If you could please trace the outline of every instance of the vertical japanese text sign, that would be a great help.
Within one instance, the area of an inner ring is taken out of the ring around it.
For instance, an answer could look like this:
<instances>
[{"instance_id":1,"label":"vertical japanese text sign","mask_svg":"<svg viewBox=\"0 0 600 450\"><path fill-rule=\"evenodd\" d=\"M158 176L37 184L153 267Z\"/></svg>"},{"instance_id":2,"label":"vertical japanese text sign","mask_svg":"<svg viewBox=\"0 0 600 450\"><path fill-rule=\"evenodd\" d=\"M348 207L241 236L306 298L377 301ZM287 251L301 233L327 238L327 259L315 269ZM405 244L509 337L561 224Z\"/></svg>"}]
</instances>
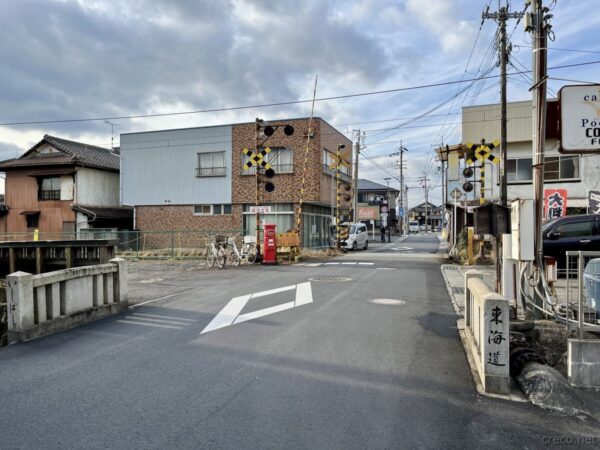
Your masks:
<instances>
[{"instance_id":1,"label":"vertical japanese text sign","mask_svg":"<svg viewBox=\"0 0 600 450\"><path fill-rule=\"evenodd\" d=\"M567 215L567 189L552 189L544 189L544 218L548 220L565 216Z\"/></svg>"}]
</instances>

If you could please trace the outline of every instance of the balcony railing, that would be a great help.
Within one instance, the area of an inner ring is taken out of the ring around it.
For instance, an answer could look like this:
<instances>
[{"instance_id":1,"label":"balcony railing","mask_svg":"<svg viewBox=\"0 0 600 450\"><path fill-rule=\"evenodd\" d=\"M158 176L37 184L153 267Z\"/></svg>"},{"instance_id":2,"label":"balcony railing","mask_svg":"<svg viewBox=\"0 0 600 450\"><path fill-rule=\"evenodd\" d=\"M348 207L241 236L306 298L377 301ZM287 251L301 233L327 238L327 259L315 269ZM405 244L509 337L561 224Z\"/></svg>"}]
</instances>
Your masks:
<instances>
[{"instance_id":1,"label":"balcony railing","mask_svg":"<svg viewBox=\"0 0 600 450\"><path fill-rule=\"evenodd\" d=\"M336 170L332 169L327 165L323 164L323 173L331 176L334 177L336 176ZM346 183L350 183L352 180L351 176L342 172L340 172L340 179Z\"/></svg>"},{"instance_id":2,"label":"balcony railing","mask_svg":"<svg viewBox=\"0 0 600 450\"><path fill-rule=\"evenodd\" d=\"M60 190L41 190L39 194L39 200L44 200L42 201L49 200L60 200Z\"/></svg>"}]
</instances>

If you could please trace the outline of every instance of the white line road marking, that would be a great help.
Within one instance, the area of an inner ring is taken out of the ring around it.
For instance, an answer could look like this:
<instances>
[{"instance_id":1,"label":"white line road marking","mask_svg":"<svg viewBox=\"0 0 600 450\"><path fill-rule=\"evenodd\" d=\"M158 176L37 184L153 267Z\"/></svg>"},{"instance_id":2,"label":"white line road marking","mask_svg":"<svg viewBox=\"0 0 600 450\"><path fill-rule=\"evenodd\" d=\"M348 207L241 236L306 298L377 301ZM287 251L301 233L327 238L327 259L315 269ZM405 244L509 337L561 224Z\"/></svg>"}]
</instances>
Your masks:
<instances>
[{"instance_id":1,"label":"white line road marking","mask_svg":"<svg viewBox=\"0 0 600 450\"><path fill-rule=\"evenodd\" d=\"M299 306L313 302L311 286L310 282L306 282L297 285L296 289L295 306Z\"/></svg>"},{"instance_id":2,"label":"white line road marking","mask_svg":"<svg viewBox=\"0 0 600 450\"><path fill-rule=\"evenodd\" d=\"M237 324L240 323L272 314L286 310L294 308L295 305L294 302L290 302L278 305L260 310L238 316L233 324Z\"/></svg>"},{"instance_id":3,"label":"white line road marking","mask_svg":"<svg viewBox=\"0 0 600 450\"><path fill-rule=\"evenodd\" d=\"M189 292L197 288L193 287L195 288L191 288L178 292L154 299L139 303L129 307L129 309L134 309L143 305L155 302L173 297L182 294Z\"/></svg>"},{"instance_id":4,"label":"white line road marking","mask_svg":"<svg viewBox=\"0 0 600 450\"><path fill-rule=\"evenodd\" d=\"M269 315L313 302L311 286L310 282L305 282L297 285L293 285L233 298L213 319L204 329L200 334L202 334L232 325ZM271 307L244 314L239 314L251 299L258 298L283 292L291 291L295 289L295 300Z\"/></svg>"},{"instance_id":5,"label":"white line road marking","mask_svg":"<svg viewBox=\"0 0 600 450\"><path fill-rule=\"evenodd\" d=\"M163 325L151 323L147 323L139 322L124 320L117 320L116 322L129 324L140 325L145 326L162 328L177 329L182 329L182 327L166 325Z\"/></svg>"},{"instance_id":6,"label":"white line road marking","mask_svg":"<svg viewBox=\"0 0 600 450\"><path fill-rule=\"evenodd\" d=\"M341 263L337 262L327 262L329 263L325 263L325 265L338 265Z\"/></svg>"},{"instance_id":7,"label":"white line road marking","mask_svg":"<svg viewBox=\"0 0 600 450\"><path fill-rule=\"evenodd\" d=\"M244 295L232 299L213 319L204 329L201 333L202 334L221 328L229 326L233 323L239 314L250 299L252 295Z\"/></svg>"},{"instance_id":8,"label":"white line road marking","mask_svg":"<svg viewBox=\"0 0 600 450\"><path fill-rule=\"evenodd\" d=\"M154 318L159 318L171 320L185 321L190 322L196 322L196 320L194 319L182 318L170 316L163 316L154 314L142 313L138 313L136 312L132 314L135 316L140 316Z\"/></svg>"},{"instance_id":9,"label":"white line road marking","mask_svg":"<svg viewBox=\"0 0 600 450\"><path fill-rule=\"evenodd\" d=\"M283 288L278 288L266 291L264 291L257 293L251 294L251 298L257 298L282 292L283 292L296 289L296 285L290 285L292 286L281 287Z\"/></svg>"},{"instance_id":10,"label":"white line road marking","mask_svg":"<svg viewBox=\"0 0 600 450\"><path fill-rule=\"evenodd\" d=\"M157 319L142 317L129 316L125 316L125 319L127 319L143 321L155 323L161 323L186 326L190 325L190 323L188 322L184 322L176 321L161 319Z\"/></svg>"},{"instance_id":11,"label":"white line road marking","mask_svg":"<svg viewBox=\"0 0 600 450\"><path fill-rule=\"evenodd\" d=\"M345 265L355 265L358 263L356 262L343 262L340 264Z\"/></svg>"},{"instance_id":12,"label":"white line road marking","mask_svg":"<svg viewBox=\"0 0 600 450\"><path fill-rule=\"evenodd\" d=\"M375 264L376 263L370 262L360 262L357 264L362 265L366 265L371 266Z\"/></svg>"},{"instance_id":13,"label":"white line road marking","mask_svg":"<svg viewBox=\"0 0 600 450\"><path fill-rule=\"evenodd\" d=\"M322 263L307 263L303 265L306 265L304 266L311 267L318 267L322 265Z\"/></svg>"}]
</instances>

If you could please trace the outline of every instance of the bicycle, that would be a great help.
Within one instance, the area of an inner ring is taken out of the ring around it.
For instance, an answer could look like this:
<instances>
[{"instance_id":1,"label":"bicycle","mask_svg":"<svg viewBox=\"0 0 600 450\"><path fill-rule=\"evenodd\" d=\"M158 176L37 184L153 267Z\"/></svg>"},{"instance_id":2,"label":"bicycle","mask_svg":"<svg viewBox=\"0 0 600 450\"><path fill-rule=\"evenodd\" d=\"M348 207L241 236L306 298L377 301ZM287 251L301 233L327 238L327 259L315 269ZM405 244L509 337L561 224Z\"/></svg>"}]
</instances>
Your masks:
<instances>
[{"instance_id":1,"label":"bicycle","mask_svg":"<svg viewBox=\"0 0 600 450\"><path fill-rule=\"evenodd\" d=\"M216 263L219 269L225 268L226 260L226 253L225 248L222 236L216 236L214 243L207 244L206 249L206 258L207 266L212 268Z\"/></svg>"},{"instance_id":2,"label":"bicycle","mask_svg":"<svg viewBox=\"0 0 600 450\"><path fill-rule=\"evenodd\" d=\"M228 241L228 247L230 250L230 262L235 266L239 265L241 261L243 261L249 264L253 264L256 260L257 256L256 246L254 241L256 237L252 236L245 236L242 245L241 252L237 247L235 238L230 238Z\"/></svg>"}]
</instances>

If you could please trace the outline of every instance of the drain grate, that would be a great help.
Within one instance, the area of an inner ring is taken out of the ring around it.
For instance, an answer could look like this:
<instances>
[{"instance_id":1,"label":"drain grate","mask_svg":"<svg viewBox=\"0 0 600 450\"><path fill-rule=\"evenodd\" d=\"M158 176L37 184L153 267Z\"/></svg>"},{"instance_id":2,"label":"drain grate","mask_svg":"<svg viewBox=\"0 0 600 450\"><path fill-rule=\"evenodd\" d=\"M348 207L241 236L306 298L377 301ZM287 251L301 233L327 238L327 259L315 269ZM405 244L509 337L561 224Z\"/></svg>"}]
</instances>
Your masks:
<instances>
[{"instance_id":1,"label":"drain grate","mask_svg":"<svg viewBox=\"0 0 600 450\"><path fill-rule=\"evenodd\" d=\"M323 276L319 277L313 277L309 278L309 281L320 282L345 282L352 281L352 278L347 277L331 276Z\"/></svg>"},{"instance_id":2,"label":"drain grate","mask_svg":"<svg viewBox=\"0 0 600 450\"><path fill-rule=\"evenodd\" d=\"M384 298L377 298L373 299L370 299L369 302L375 304L391 306L397 306L406 304L405 300L396 299Z\"/></svg>"}]
</instances>

